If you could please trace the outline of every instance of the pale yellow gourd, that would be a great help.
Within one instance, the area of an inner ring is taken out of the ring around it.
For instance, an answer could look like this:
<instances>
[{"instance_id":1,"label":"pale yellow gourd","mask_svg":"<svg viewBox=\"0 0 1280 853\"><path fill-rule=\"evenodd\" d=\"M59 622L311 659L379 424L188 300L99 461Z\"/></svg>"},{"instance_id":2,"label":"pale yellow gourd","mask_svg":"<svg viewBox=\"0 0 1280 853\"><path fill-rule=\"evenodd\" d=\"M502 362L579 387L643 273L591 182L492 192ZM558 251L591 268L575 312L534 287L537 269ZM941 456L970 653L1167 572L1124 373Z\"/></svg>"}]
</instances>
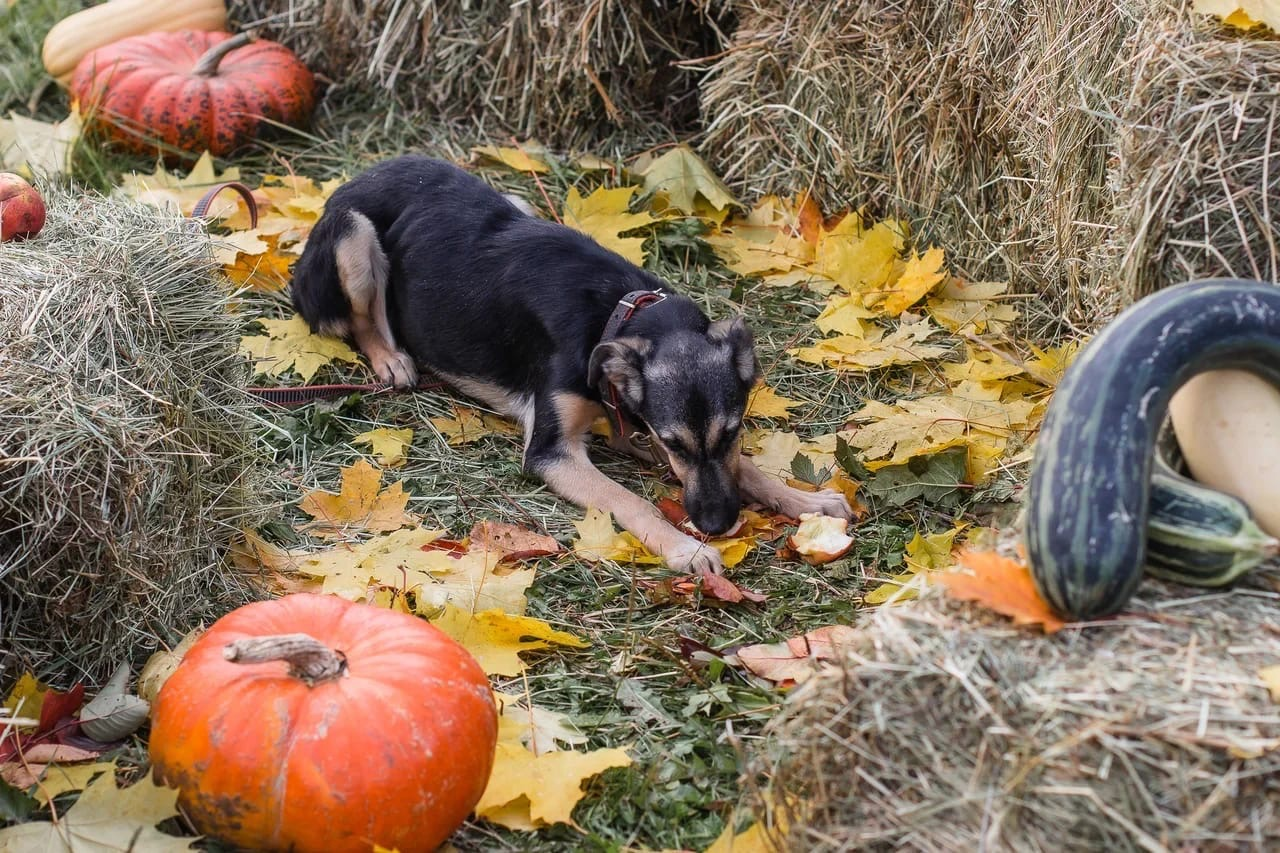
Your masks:
<instances>
[{"instance_id":1,"label":"pale yellow gourd","mask_svg":"<svg viewBox=\"0 0 1280 853\"><path fill-rule=\"evenodd\" d=\"M63 86L67 85L77 64L89 52L127 37L152 32L185 30L225 31L227 11L224 0L110 0L73 14L55 24L46 37L43 45L42 58L46 70Z\"/></svg>"},{"instance_id":2,"label":"pale yellow gourd","mask_svg":"<svg viewBox=\"0 0 1280 853\"><path fill-rule=\"evenodd\" d=\"M1199 482L1241 499L1253 514L1258 525L1271 536L1280 536L1280 389L1254 374L1236 369L1202 373L1192 378L1176 392L1169 408L1178 442L1192 476Z\"/></svg>"}]
</instances>

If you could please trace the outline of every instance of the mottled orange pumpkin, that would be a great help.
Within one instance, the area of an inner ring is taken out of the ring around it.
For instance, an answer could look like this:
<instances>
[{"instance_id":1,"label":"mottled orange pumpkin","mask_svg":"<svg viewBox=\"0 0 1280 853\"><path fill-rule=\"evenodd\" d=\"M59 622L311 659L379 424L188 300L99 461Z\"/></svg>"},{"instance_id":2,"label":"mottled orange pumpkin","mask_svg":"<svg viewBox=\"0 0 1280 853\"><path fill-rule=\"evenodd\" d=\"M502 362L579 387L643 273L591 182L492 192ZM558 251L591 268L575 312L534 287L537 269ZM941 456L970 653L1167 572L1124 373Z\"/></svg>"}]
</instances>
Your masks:
<instances>
[{"instance_id":1,"label":"mottled orange pumpkin","mask_svg":"<svg viewBox=\"0 0 1280 853\"><path fill-rule=\"evenodd\" d=\"M434 851L463 822L483 794L492 768L497 736L497 711L486 676L473 658L453 640L421 619L325 595L298 594L244 606L218 620L188 653L161 690L154 704L150 752L157 779L180 789L179 804L199 831L226 842L255 850L338 853L370 850L374 844L408 853Z\"/></svg>"},{"instance_id":2,"label":"mottled orange pumpkin","mask_svg":"<svg viewBox=\"0 0 1280 853\"><path fill-rule=\"evenodd\" d=\"M256 136L266 120L293 126L306 125L314 106L314 77L286 47L250 35L190 31L158 32L129 37L90 52L77 64L69 88L91 126L98 128L131 150L143 153L159 152L169 159L181 158L181 152L197 155L207 149L216 156L225 156Z\"/></svg>"}]
</instances>

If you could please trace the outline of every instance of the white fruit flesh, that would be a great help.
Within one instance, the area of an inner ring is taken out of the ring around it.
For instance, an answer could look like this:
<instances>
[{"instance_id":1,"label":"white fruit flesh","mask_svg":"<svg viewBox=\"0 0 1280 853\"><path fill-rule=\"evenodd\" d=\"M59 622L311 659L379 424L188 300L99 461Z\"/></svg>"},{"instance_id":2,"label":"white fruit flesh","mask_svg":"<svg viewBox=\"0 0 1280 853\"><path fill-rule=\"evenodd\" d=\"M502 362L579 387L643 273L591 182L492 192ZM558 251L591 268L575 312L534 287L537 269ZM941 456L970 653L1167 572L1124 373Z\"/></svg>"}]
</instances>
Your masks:
<instances>
[{"instance_id":1,"label":"white fruit flesh","mask_svg":"<svg viewBox=\"0 0 1280 853\"><path fill-rule=\"evenodd\" d=\"M1237 370L1220 370L1198 374L1177 390L1171 403L1170 412L1180 447L1192 476L1199 482L1239 498L1247 505L1261 528L1272 536L1280 536L1280 389L1254 374Z\"/></svg>"}]
</instances>

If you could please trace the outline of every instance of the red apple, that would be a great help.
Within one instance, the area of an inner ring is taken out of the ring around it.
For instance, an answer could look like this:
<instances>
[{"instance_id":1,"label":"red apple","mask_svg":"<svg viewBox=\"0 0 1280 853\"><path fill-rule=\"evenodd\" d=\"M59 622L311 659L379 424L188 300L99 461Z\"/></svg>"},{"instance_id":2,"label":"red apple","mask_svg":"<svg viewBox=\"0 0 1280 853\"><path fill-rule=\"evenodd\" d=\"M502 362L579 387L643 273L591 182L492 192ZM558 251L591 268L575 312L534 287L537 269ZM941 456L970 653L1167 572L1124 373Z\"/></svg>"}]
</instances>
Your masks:
<instances>
[{"instance_id":1,"label":"red apple","mask_svg":"<svg viewBox=\"0 0 1280 853\"><path fill-rule=\"evenodd\" d=\"M19 175L0 171L0 242L35 236L45 224L46 212L44 201L35 188Z\"/></svg>"}]
</instances>

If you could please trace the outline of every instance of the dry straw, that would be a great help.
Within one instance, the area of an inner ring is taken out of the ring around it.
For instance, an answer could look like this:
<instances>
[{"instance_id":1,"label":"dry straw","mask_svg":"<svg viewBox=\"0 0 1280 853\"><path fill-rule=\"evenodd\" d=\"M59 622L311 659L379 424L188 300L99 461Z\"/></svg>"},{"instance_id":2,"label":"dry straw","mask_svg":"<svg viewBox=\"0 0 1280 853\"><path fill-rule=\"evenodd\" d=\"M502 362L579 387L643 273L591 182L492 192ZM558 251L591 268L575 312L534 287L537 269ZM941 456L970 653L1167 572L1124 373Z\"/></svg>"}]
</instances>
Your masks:
<instances>
[{"instance_id":1,"label":"dry straw","mask_svg":"<svg viewBox=\"0 0 1280 853\"><path fill-rule=\"evenodd\" d=\"M498 137L513 133L567 146L594 140L620 128L643 129L655 122L689 127L697 118L696 78L675 62L716 51L720 38L711 2L656 3L651 0L532 0L520 3L472 2L465 0L290 0L286 7L263 0L232 0L231 15L245 26L258 26L296 51L325 78L346 87L370 84L415 107L426 107L442 117Z\"/></svg>"},{"instance_id":2,"label":"dry straw","mask_svg":"<svg viewBox=\"0 0 1280 853\"><path fill-rule=\"evenodd\" d=\"M1030 0L922 0L845 0L821 4L753 0L735 5L739 20L725 55L712 66L701 92L709 146L732 181L760 191L816 189L823 198L903 213L950 252L958 269L972 277L1001 277L1049 297L1067 321L1090 327L1138 294L1191 277L1230 274L1275 278L1276 229L1269 210L1280 203L1274 117L1280 92L1280 42L1227 30L1169 0Z\"/></svg>"},{"instance_id":3,"label":"dry straw","mask_svg":"<svg viewBox=\"0 0 1280 853\"><path fill-rule=\"evenodd\" d=\"M1218 275L1280 281L1280 229L1274 216L1280 212L1280 41L1257 32L1245 36L1217 31L1177 18L1144 21L1137 42L1141 47L1132 61L1132 87L1124 107L1115 179L1118 224L1117 247L1119 278L1126 295L1138 296L1177 281Z\"/></svg>"},{"instance_id":4,"label":"dry straw","mask_svg":"<svg viewBox=\"0 0 1280 853\"><path fill-rule=\"evenodd\" d=\"M245 395L246 364L236 353L239 321L228 313L226 293L216 277L208 239L195 224L140 205L48 188L49 221L37 239L0 245L0 514L0 647L44 675L105 677L115 661L138 658L162 641L173 641L198 621L215 617L248 595L238 574L222 570L222 553L239 525L259 517L249 479L256 467L254 404Z\"/></svg>"},{"instance_id":5,"label":"dry straw","mask_svg":"<svg viewBox=\"0 0 1280 853\"><path fill-rule=\"evenodd\" d=\"M1141 613L1047 637L937 597L895 608L880 608L861 628L845 666L828 668L796 691L773 726L757 767L772 777L771 802L804 804L805 813L792 815L785 849L810 851L871 849L1092 851L1099 850L1276 849L1280 842L1280 711L1258 671L1280 662L1280 636L1275 627L1280 595L1273 572L1253 588L1176 598L1185 588L1156 585Z\"/></svg>"}]
</instances>

